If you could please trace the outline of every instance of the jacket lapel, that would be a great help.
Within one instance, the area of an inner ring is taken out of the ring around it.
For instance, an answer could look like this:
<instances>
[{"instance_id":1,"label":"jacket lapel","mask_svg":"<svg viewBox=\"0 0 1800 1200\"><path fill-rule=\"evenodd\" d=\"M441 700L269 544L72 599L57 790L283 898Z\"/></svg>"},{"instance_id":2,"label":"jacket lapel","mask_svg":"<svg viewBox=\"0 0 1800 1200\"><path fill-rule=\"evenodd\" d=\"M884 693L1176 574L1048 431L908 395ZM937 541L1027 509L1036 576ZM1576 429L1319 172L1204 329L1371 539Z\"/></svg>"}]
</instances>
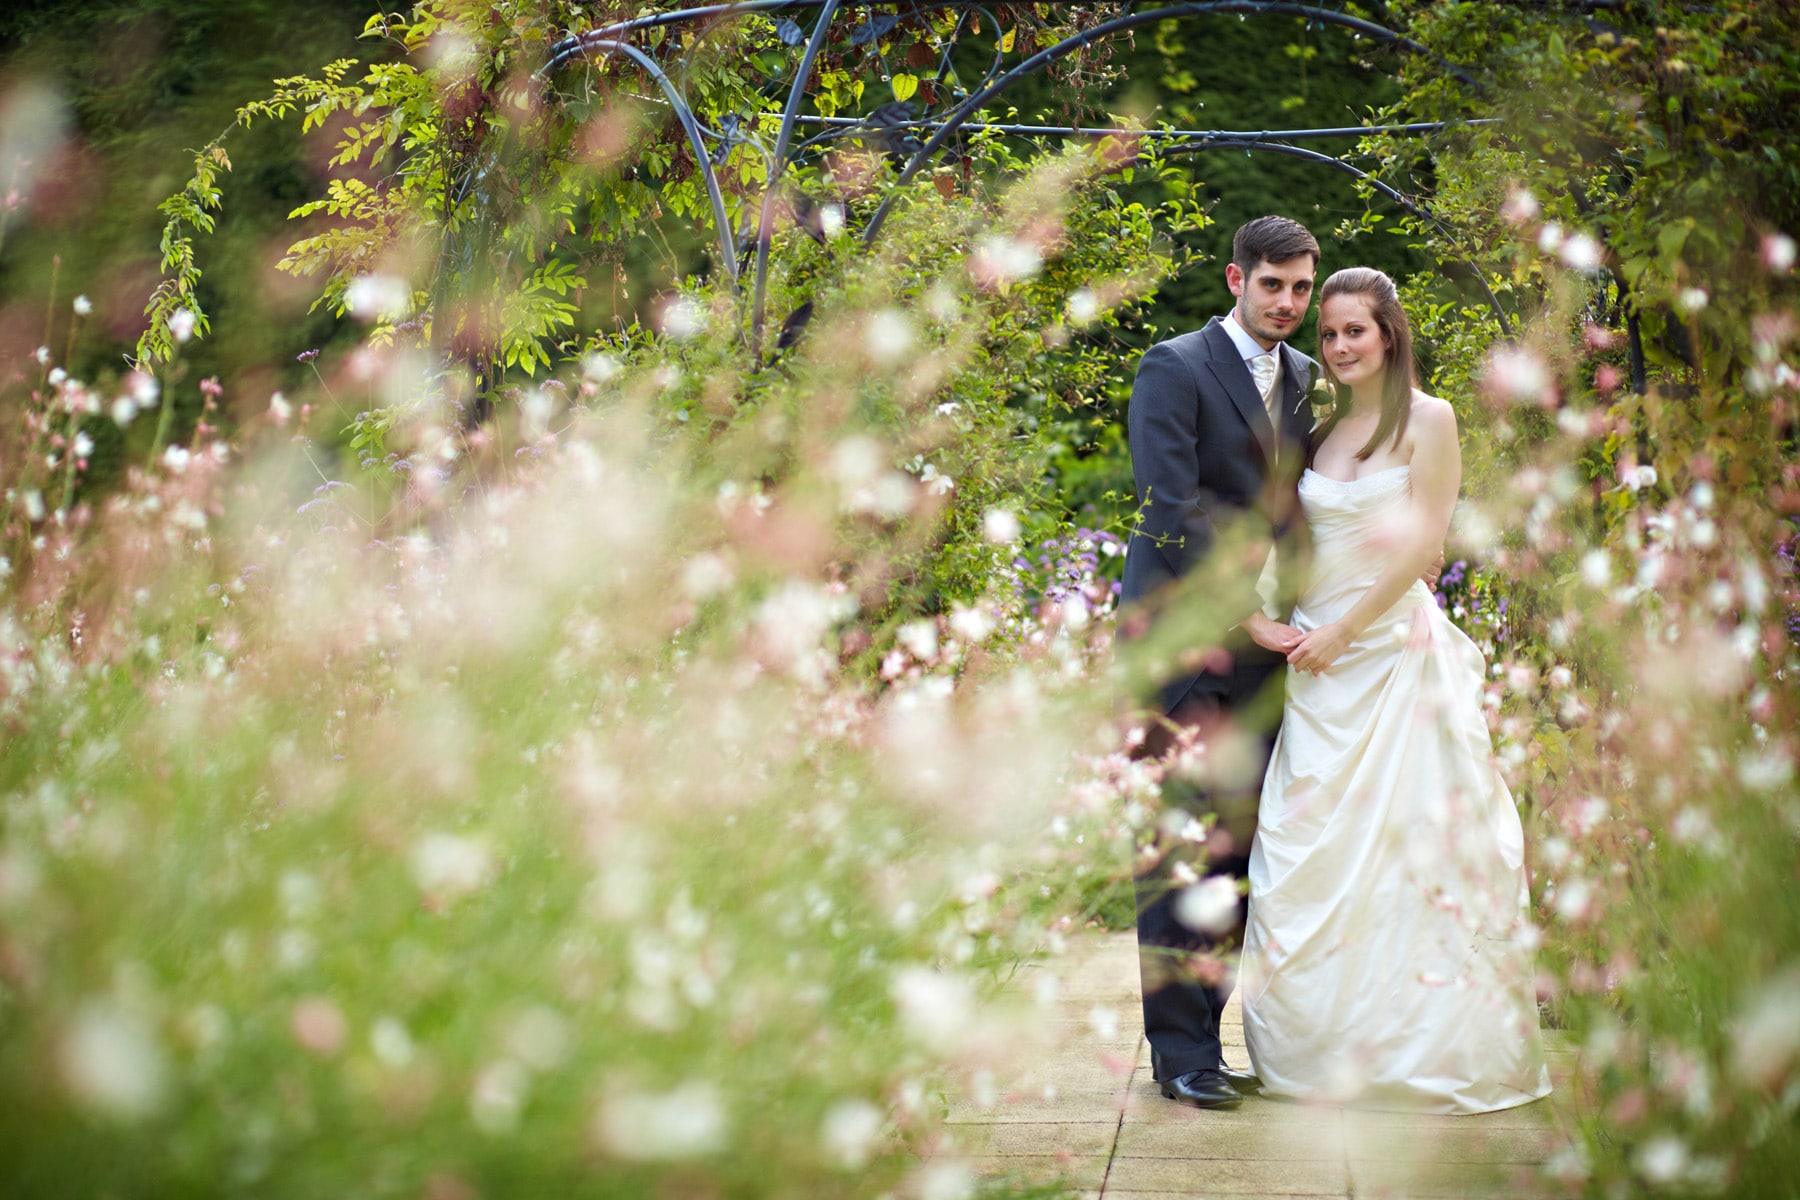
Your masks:
<instances>
[{"instance_id":1,"label":"jacket lapel","mask_svg":"<svg viewBox=\"0 0 1800 1200\"><path fill-rule=\"evenodd\" d=\"M1223 390L1252 430L1267 462L1273 462L1275 457L1275 432L1248 368L1231 337L1221 326L1222 318L1214 317L1204 331L1209 354L1207 365Z\"/></svg>"},{"instance_id":2,"label":"jacket lapel","mask_svg":"<svg viewBox=\"0 0 1800 1200\"><path fill-rule=\"evenodd\" d=\"M1304 446L1313 424L1309 393L1313 377L1313 367L1305 357L1284 343L1282 347L1284 395L1282 413L1282 437L1287 444Z\"/></svg>"}]
</instances>

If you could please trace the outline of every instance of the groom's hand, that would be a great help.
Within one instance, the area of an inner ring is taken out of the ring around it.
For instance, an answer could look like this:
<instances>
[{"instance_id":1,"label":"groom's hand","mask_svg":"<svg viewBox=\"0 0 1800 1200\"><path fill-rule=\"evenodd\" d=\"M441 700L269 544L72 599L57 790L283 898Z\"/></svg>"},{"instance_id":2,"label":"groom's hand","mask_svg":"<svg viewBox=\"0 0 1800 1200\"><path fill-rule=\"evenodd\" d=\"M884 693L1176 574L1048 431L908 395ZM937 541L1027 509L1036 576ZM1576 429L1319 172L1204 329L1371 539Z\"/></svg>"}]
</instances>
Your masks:
<instances>
[{"instance_id":1,"label":"groom's hand","mask_svg":"<svg viewBox=\"0 0 1800 1200\"><path fill-rule=\"evenodd\" d=\"M1298 630L1287 624L1275 621L1258 610L1240 625L1257 645L1285 656L1300 642L1302 636Z\"/></svg>"}]
</instances>

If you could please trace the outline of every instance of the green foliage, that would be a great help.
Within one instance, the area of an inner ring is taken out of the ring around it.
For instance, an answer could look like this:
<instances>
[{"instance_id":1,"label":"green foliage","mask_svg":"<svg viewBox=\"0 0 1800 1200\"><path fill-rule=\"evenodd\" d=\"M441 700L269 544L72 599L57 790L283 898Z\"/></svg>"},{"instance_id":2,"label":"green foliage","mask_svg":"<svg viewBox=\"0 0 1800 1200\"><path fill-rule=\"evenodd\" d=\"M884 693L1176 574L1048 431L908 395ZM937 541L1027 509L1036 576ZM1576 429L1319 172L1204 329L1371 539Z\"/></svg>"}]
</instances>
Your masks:
<instances>
[{"instance_id":1,"label":"green foliage","mask_svg":"<svg viewBox=\"0 0 1800 1200\"><path fill-rule=\"evenodd\" d=\"M1496 340L1492 316L1418 280L1407 297L1434 368L1433 387L1456 403L1465 428L1465 545L1479 560L1465 605L1509 603L1493 695L1510 776L1531 817L1547 982L1555 1013L1581 1047L1584 1147L1555 1166L1596 1196L1652 1187L1680 1194L1778 1195L1796 1171L1794 1049L1771 1031L1799 1010L1800 929L1790 903L1795 803L1793 749L1795 645L1791 617L1792 572L1794 433L1785 379L1795 340L1793 150L1800 125L1799 30L1788 7L1756 4L1604 11L1433 3L1410 8L1411 33L1477 75L1480 88L1467 91L1422 62L1406 67L1407 93L1384 117L1496 116L1496 125L1458 128L1424 159L1413 144L1371 139L1391 180L1413 171L1439 223L1404 222L1439 254L1472 262L1514 316L1516 340Z\"/></svg>"}]
</instances>

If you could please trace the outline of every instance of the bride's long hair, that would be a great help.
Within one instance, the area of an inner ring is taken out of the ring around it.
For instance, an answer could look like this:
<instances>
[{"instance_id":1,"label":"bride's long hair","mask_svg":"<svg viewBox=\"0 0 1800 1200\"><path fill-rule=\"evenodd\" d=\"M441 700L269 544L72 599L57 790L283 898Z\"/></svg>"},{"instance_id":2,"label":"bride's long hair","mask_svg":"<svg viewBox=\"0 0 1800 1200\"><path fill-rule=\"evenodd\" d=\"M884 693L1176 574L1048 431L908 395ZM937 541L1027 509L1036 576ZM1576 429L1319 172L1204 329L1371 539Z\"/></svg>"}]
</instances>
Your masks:
<instances>
[{"instance_id":1,"label":"bride's long hair","mask_svg":"<svg viewBox=\"0 0 1800 1200\"><path fill-rule=\"evenodd\" d=\"M1372 316L1383 337L1386 347L1380 417L1376 430L1355 457L1366 461L1386 440L1398 447L1407 429L1415 383L1415 362L1409 321L1399 300L1395 282L1383 271L1368 267L1350 267L1335 272L1324 282L1317 299L1322 313L1323 305L1336 296L1355 295L1368 299ZM1318 358L1335 397L1330 415L1316 427L1309 441L1307 459L1310 464L1314 453L1350 409L1352 392L1335 377L1322 347Z\"/></svg>"}]
</instances>

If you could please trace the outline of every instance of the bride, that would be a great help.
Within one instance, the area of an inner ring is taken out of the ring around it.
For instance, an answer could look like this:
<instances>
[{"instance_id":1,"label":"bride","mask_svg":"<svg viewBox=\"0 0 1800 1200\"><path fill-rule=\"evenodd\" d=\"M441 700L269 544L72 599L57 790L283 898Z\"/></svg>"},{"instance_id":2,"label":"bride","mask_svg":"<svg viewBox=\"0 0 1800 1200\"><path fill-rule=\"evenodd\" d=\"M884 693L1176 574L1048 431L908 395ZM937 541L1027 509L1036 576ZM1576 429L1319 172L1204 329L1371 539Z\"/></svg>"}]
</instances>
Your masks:
<instances>
[{"instance_id":1,"label":"bride","mask_svg":"<svg viewBox=\"0 0 1800 1200\"><path fill-rule=\"evenodd\" d=\"M1484 664L1478 650L1442 613L1420 577L1445 537L1457 496L1462 468L1453 409L1413 387L1411 332L1391 279L1377 270L1353 267L1330 276L1320 292L1320 357L1337 394L1336 408L1315 433L1299 495L1315 542L1311 580L1293 613L1285 711L1263 791L1249 870L1251 898L1242 975L1245 1037L1254 1069L1269 1094L1415 1111L1470 1114L1516 1106L1548 1094L1525 931L1522 826L1507 788L1494 767L1480 700Z\"/></svg>"}]
</instances>

